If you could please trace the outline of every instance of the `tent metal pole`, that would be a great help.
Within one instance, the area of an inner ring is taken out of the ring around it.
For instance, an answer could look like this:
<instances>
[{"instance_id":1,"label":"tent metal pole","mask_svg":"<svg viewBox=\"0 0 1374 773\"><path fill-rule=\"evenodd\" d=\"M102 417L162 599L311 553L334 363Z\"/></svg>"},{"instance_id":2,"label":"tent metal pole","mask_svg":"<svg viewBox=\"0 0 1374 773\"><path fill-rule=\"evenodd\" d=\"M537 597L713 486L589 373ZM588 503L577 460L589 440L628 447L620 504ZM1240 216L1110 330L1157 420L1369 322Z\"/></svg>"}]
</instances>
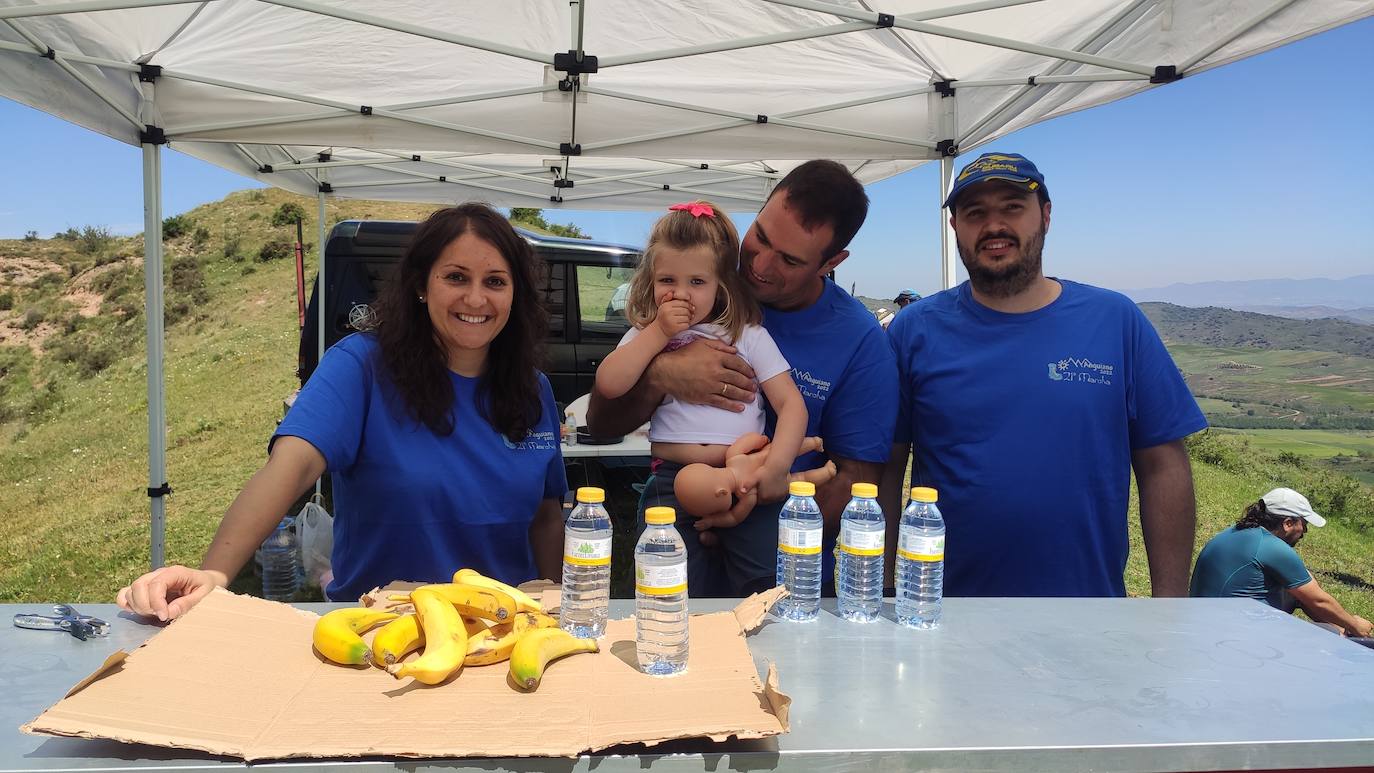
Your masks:
<instances>
[{"instance_id":1,"label":"tent metal pole","mask_svg":"<svg viewBox=\"0 0 1374 773\"><path fill-rule=\"evenodd\" d=\"M147 491L151 501L151 524L150 565L153 570L165 564L165 496L169 491L166 478L166 424L164 390L164 329L162 220L160 146L145 142L142 146L144 202L144 232L145 316L147 351L148 439L149 471Z\"/></svg>"},{"instance_id":2,"label":"tent metal pole","mask_svg":"<svg viewBox=\"0 0 1374 773\"><path fill-rule=\"evenodd\" d=\"M951 188L954 170L954 156L945 156L940 159L940 181L939 198L937 202L937 214L939 218L941 238L941 265L942 289L952 288L955 284L955 255L957 247L953 233L948 221L948 215L943 208L943 203Z\"/></svg>"},{"instance_id":3,"label":"tent metal pole","mask_svg":"<svg viewBox=\"0 0 1374 773\"><path fill-rule=\"evenodd\" d=\"M325 303L325 280L326 266L324 257L326 249L326 203L324 191L319 191L317 195L318 206L317 213L317 253L318 267L316 301L317 305L317 343L318 347L317 358L317 368L324 355L325 347L325 322L326 318ZM322 495L322 477L315 481L315 495Z\"/></svg>"}]
</instances>

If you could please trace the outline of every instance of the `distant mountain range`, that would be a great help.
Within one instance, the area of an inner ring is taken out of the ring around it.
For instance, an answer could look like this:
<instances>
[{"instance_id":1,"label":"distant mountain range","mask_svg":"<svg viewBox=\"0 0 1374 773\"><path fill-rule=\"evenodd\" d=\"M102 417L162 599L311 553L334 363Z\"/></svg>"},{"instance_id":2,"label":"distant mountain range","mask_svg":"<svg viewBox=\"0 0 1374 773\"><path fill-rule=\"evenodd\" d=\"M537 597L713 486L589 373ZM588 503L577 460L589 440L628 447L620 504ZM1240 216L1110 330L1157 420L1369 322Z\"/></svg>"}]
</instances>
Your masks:
<instances>
[{"instance_id":1,"label":"distant mountain range","mask_svg":"<svg viewBox=\"0 0 1374 773\"><path fill-rule=\"evenodd\" d=\"M1330 317L1368 324L1374 323L1374 273L1341 279L1286 279L1219 281L1196 283L1178 283L1162 287L1127 290L1122 291L1137 303L1161 302L1190 307L1214 306L1298 319L1311 319Z\"/></svg>"},{"instance_id":2,"label":"distant mountain range","mask_svg":"<svg viewBox=\"0 0 1374 773\"><path fill-rule=\"evenodd\" d=\"M1251 348L1335 352L1374 359L1374 327L1333 319L1294 320L1217 307L1194 308L1164 303L1145 302L1138 305L1167 343L1198 344L1217 348L1247 347Z\"/></svg>"}]
</instances>

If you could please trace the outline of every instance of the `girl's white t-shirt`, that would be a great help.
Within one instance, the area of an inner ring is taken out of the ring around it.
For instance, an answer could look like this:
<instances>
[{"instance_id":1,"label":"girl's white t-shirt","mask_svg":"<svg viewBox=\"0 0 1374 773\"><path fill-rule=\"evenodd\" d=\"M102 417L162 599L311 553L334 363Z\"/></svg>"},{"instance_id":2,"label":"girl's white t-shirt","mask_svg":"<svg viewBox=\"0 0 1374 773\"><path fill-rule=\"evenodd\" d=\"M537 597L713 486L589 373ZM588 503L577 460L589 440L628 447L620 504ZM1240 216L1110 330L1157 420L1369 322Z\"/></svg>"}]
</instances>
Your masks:
<instances>
[{"instance_id":1,"label":"girl's white t-shirt","mask_svg":"<svg viewBox=\"0 0 1374 773\"><path fill-rule=\"evenodd\" d=\"M683 403L668 395L651 416L649 436L650 442L732 444L741 436L750 432L762 433L764 429L763 395L760 390L742 412L736 413L711 406ZM758 325L747 325L733 345L755 372L756 381L760 383L791 369L767 330ZM703 323L692 326L669 341L664 351L680 348L699 338L712 338L730 343L726 330L718 325ZM640 329L631 328L617 346L623 346L640 334Z\"/></svg>"}]
</instances>

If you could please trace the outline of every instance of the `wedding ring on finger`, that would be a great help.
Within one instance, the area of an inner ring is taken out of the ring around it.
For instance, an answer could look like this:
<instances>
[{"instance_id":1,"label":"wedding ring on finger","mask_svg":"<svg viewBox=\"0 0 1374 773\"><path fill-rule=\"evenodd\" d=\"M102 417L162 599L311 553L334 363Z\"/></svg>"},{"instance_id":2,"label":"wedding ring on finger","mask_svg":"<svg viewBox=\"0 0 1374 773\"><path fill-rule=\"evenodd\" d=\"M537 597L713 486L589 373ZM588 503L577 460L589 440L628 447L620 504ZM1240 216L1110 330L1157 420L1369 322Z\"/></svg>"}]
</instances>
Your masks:
<instances>
[{"instance_id":1,"label":"wedding ring on finger","mask_svg":"<svg viewBox=\"0 0 1374 773\"><path fill-rule=\"evenodd\" d=\"M728 384L722 383L721 389L720 393L722 397L725 397L728 389Z\"/></svg>"}]
</instances>

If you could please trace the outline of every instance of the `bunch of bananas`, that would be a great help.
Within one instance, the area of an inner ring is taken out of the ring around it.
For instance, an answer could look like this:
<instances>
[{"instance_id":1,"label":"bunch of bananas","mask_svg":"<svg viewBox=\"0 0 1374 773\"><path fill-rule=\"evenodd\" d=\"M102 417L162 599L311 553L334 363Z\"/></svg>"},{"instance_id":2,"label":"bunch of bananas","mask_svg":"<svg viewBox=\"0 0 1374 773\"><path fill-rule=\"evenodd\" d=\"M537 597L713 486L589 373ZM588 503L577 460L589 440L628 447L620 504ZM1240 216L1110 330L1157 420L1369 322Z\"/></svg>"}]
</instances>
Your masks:
<instances>
[{"instance_id":1,"label":"bunch of bananas","mask_svg":"<svg viewBox=\"0 0 1374 773\"><path fill-rule=\"evenodd\" d=\"M399 614L360 608L334 610L321 617L314 628L313 641L316 651L327 659L345 665L374 664L399 679L410 678L427 685L438 685L453 678L464 666L483 666L509 661L510 681L517 689L527 691L536 689L548 664L566 655L599 650L594 639L579 639L558 628L558 621L544 612L541 604L520 590L469 569L459 569L451 583L426 585L391 599L412 603L415 613ZM360 635L382 624L369 646ZM422 649L420 656L407 662L405 657Z\"/></svg>"}]
</instances>

